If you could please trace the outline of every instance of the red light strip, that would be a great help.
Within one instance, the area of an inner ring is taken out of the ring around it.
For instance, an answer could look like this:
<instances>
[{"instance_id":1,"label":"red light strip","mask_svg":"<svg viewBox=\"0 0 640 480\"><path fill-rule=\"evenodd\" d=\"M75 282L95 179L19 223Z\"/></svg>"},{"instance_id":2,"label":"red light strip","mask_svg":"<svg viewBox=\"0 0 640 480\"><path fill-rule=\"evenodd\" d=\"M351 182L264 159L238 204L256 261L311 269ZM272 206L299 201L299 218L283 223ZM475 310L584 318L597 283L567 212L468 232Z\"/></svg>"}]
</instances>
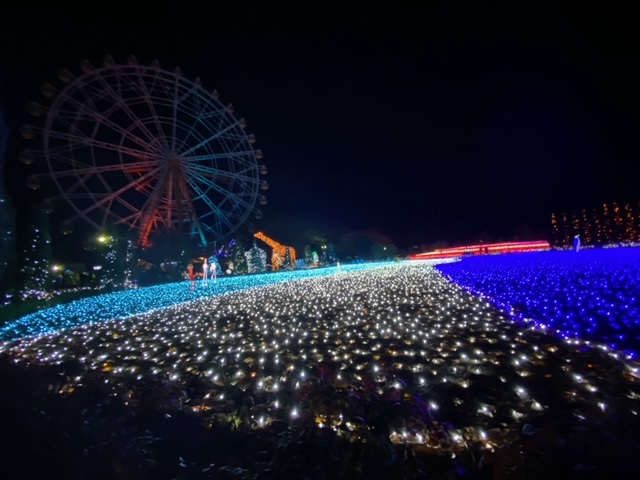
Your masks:
<instances>
[{"instance_id":1,"label":"red light strip","mask_svg":"<svg viewBox=\"0 0 640 480\"><path fill-rule=\"evenodd\" d=\"M546 241L530 241L528 242L513 242L486 244L450 248L446 249L439 249L429 252L412 255L409 258L413 260L432 258L447 258L459 256L466 254L472 255L525 252L550 250L550 243Z\"/></svg>"}]
</instances>

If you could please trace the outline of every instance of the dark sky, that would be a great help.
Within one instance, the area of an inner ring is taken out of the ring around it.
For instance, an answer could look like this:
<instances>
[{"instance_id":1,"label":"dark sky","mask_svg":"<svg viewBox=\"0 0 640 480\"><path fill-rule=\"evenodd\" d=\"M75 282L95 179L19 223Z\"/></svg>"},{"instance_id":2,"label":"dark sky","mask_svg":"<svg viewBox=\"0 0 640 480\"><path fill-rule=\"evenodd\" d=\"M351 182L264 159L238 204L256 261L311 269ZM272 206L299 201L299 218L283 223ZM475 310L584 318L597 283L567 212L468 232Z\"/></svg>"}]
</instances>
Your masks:
<instances>
[{"instance_id":1,"label":"dark sky","mask_svg":"<svg viewBox=\"0 0 640 480\"><path fill-rule=\"evenodd\" d=\"M189 2L138 2L102 6L90 1L83 7L58 8L39 6L2 7L0 37L2 80L9 125L21 126L28 102L39 97L38 88L62 67L76 70L84 57L96 64L109 52L121 63L132 53L144 64L156 58L169 69L179 65L187 77L200 77L206 87L218 89L224 102L231 102L256 136L269 170L268 204L259 228L284 243L300 244L316 235L338 243L345 234L366 230L401 248L442 240L455 243L476 241L481 236L496 240L528 236L548 238L551 211L592 206L611 200L640 200L637 178L630 173L640 159L639 39L633 13L601 2L441 2L397 1L375 8L367 3L347 8L339 2L296 2L297 7L275 8L275 2L204 2L210 6L188 8Z\"/></svg>"}]
</instances>

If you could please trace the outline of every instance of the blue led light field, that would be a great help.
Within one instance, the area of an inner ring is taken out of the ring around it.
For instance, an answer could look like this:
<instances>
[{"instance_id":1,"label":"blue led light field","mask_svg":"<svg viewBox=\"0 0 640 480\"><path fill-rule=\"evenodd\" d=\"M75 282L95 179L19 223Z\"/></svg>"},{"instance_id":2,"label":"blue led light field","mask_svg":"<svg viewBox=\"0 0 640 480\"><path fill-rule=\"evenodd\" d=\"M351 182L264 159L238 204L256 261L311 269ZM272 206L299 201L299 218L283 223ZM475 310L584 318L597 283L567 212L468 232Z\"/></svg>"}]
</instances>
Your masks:
<instances>
[{"instance_id":1,"label":"blue led light field","mask_svg":"<svg viewBox=\"0 0 640 480\"><path fill-rule=\"evenodd\" d=\"M572 251L559 251L505 255L469 257L459 262L443 264L436 267L450 279L469 291L485 297L495 304L513 313L517 318L532 320L539 326L555 330L563 336L580 338L607 344L611 348L629 350L636 353L640 351L640 248L584 249L577 253Z\"/></svg>"},{"instance_id":2,"label":"blue led light field","mask_svg":"<svg viewBox=\"0 0 640 480\"><path fill-rule=\"evenodd\" d=\"M236 291L303 279L320 277L337 273L334 267L327 268L231 277L220 277L216 283L209 282L209 286L203 286L200 280L195 290L190 290L188 281L116 292L78 300L27 315L19 319L0 326L0 340L11 340L27 336L47 335L54 332L87 324L117 319L122 319L206 297L228 293ZM340 272L354 272L366 269L388 266L389 262L340 266Z\"/></svg>"}]
</instances>

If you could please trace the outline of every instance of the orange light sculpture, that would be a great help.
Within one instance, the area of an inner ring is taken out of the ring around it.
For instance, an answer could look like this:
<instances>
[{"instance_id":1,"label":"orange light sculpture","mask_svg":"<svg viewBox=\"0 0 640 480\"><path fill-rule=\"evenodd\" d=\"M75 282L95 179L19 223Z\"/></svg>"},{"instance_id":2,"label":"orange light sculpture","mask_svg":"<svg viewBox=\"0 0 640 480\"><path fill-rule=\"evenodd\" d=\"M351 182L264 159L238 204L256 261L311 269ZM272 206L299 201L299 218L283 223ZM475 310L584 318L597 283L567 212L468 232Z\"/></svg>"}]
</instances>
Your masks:
<instances>
[{"instance_id":1,"label":"orange light sculpture","mask_svg":"<svg viewBox=\"0 0 640 480\"><path fill-rule=\"evenodd\" d=\"M289 249L291 260L291 267L295 268L296 255L294 247L283 245L267 236L262 232L256 232L254 236L265 243L272 248L272 270L275 271L280 269L283 264L287 249Z\"/></svg>"}]
</instances>

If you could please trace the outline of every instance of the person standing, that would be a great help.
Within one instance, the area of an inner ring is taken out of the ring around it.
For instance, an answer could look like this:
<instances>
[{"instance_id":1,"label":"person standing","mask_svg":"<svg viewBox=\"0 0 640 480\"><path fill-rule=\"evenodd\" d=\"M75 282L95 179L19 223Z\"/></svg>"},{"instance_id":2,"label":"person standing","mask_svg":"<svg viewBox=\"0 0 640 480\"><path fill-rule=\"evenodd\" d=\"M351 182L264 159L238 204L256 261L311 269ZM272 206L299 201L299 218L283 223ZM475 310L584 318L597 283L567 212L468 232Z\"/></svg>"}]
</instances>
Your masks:
<instances>
[{"instance_id":1,"label":"person standing","mask_svg":"<svg viewBox=\"0 0 640 480\"><path fill-rule=\"evenodd\" d=\"M208 275L209 271L209 266L207 262L207 260L205 257L204 262L202 267L203 271L203 286L206 286L207 284Z\"/></svg>"},{"instance_id":2,"label":"person standing","mask_svg":"<svg viewBox=\"0 0 640 480\"><path fill-rule=\"evenodd\" d=\"M189 263L187 267L189 278L190 286L190 290L194 290L196 285L194 268L193 264Z\"/></svg>"},{"instance_id":3,"label":"person standing","mask_svg":"<svg viewBox=\"0 0 640 480\"><path fill-rule=\"evenodd\" d=\"M211 281L212 279L214 283L217 282L217 267L216 262L211 262L210 267Z\"/></svg>"},{"instance_id":4,"label":"person standing","mask_svg":"<svg viewBox=\"0 0 640 480\"><path fill-rule=\"evenodd\" d=\"M580 234L578 234L574 236L573 244L573 248L575 252L578 252L580 248L581 244L580 239Z\"/></svg>"}]
</instances>

